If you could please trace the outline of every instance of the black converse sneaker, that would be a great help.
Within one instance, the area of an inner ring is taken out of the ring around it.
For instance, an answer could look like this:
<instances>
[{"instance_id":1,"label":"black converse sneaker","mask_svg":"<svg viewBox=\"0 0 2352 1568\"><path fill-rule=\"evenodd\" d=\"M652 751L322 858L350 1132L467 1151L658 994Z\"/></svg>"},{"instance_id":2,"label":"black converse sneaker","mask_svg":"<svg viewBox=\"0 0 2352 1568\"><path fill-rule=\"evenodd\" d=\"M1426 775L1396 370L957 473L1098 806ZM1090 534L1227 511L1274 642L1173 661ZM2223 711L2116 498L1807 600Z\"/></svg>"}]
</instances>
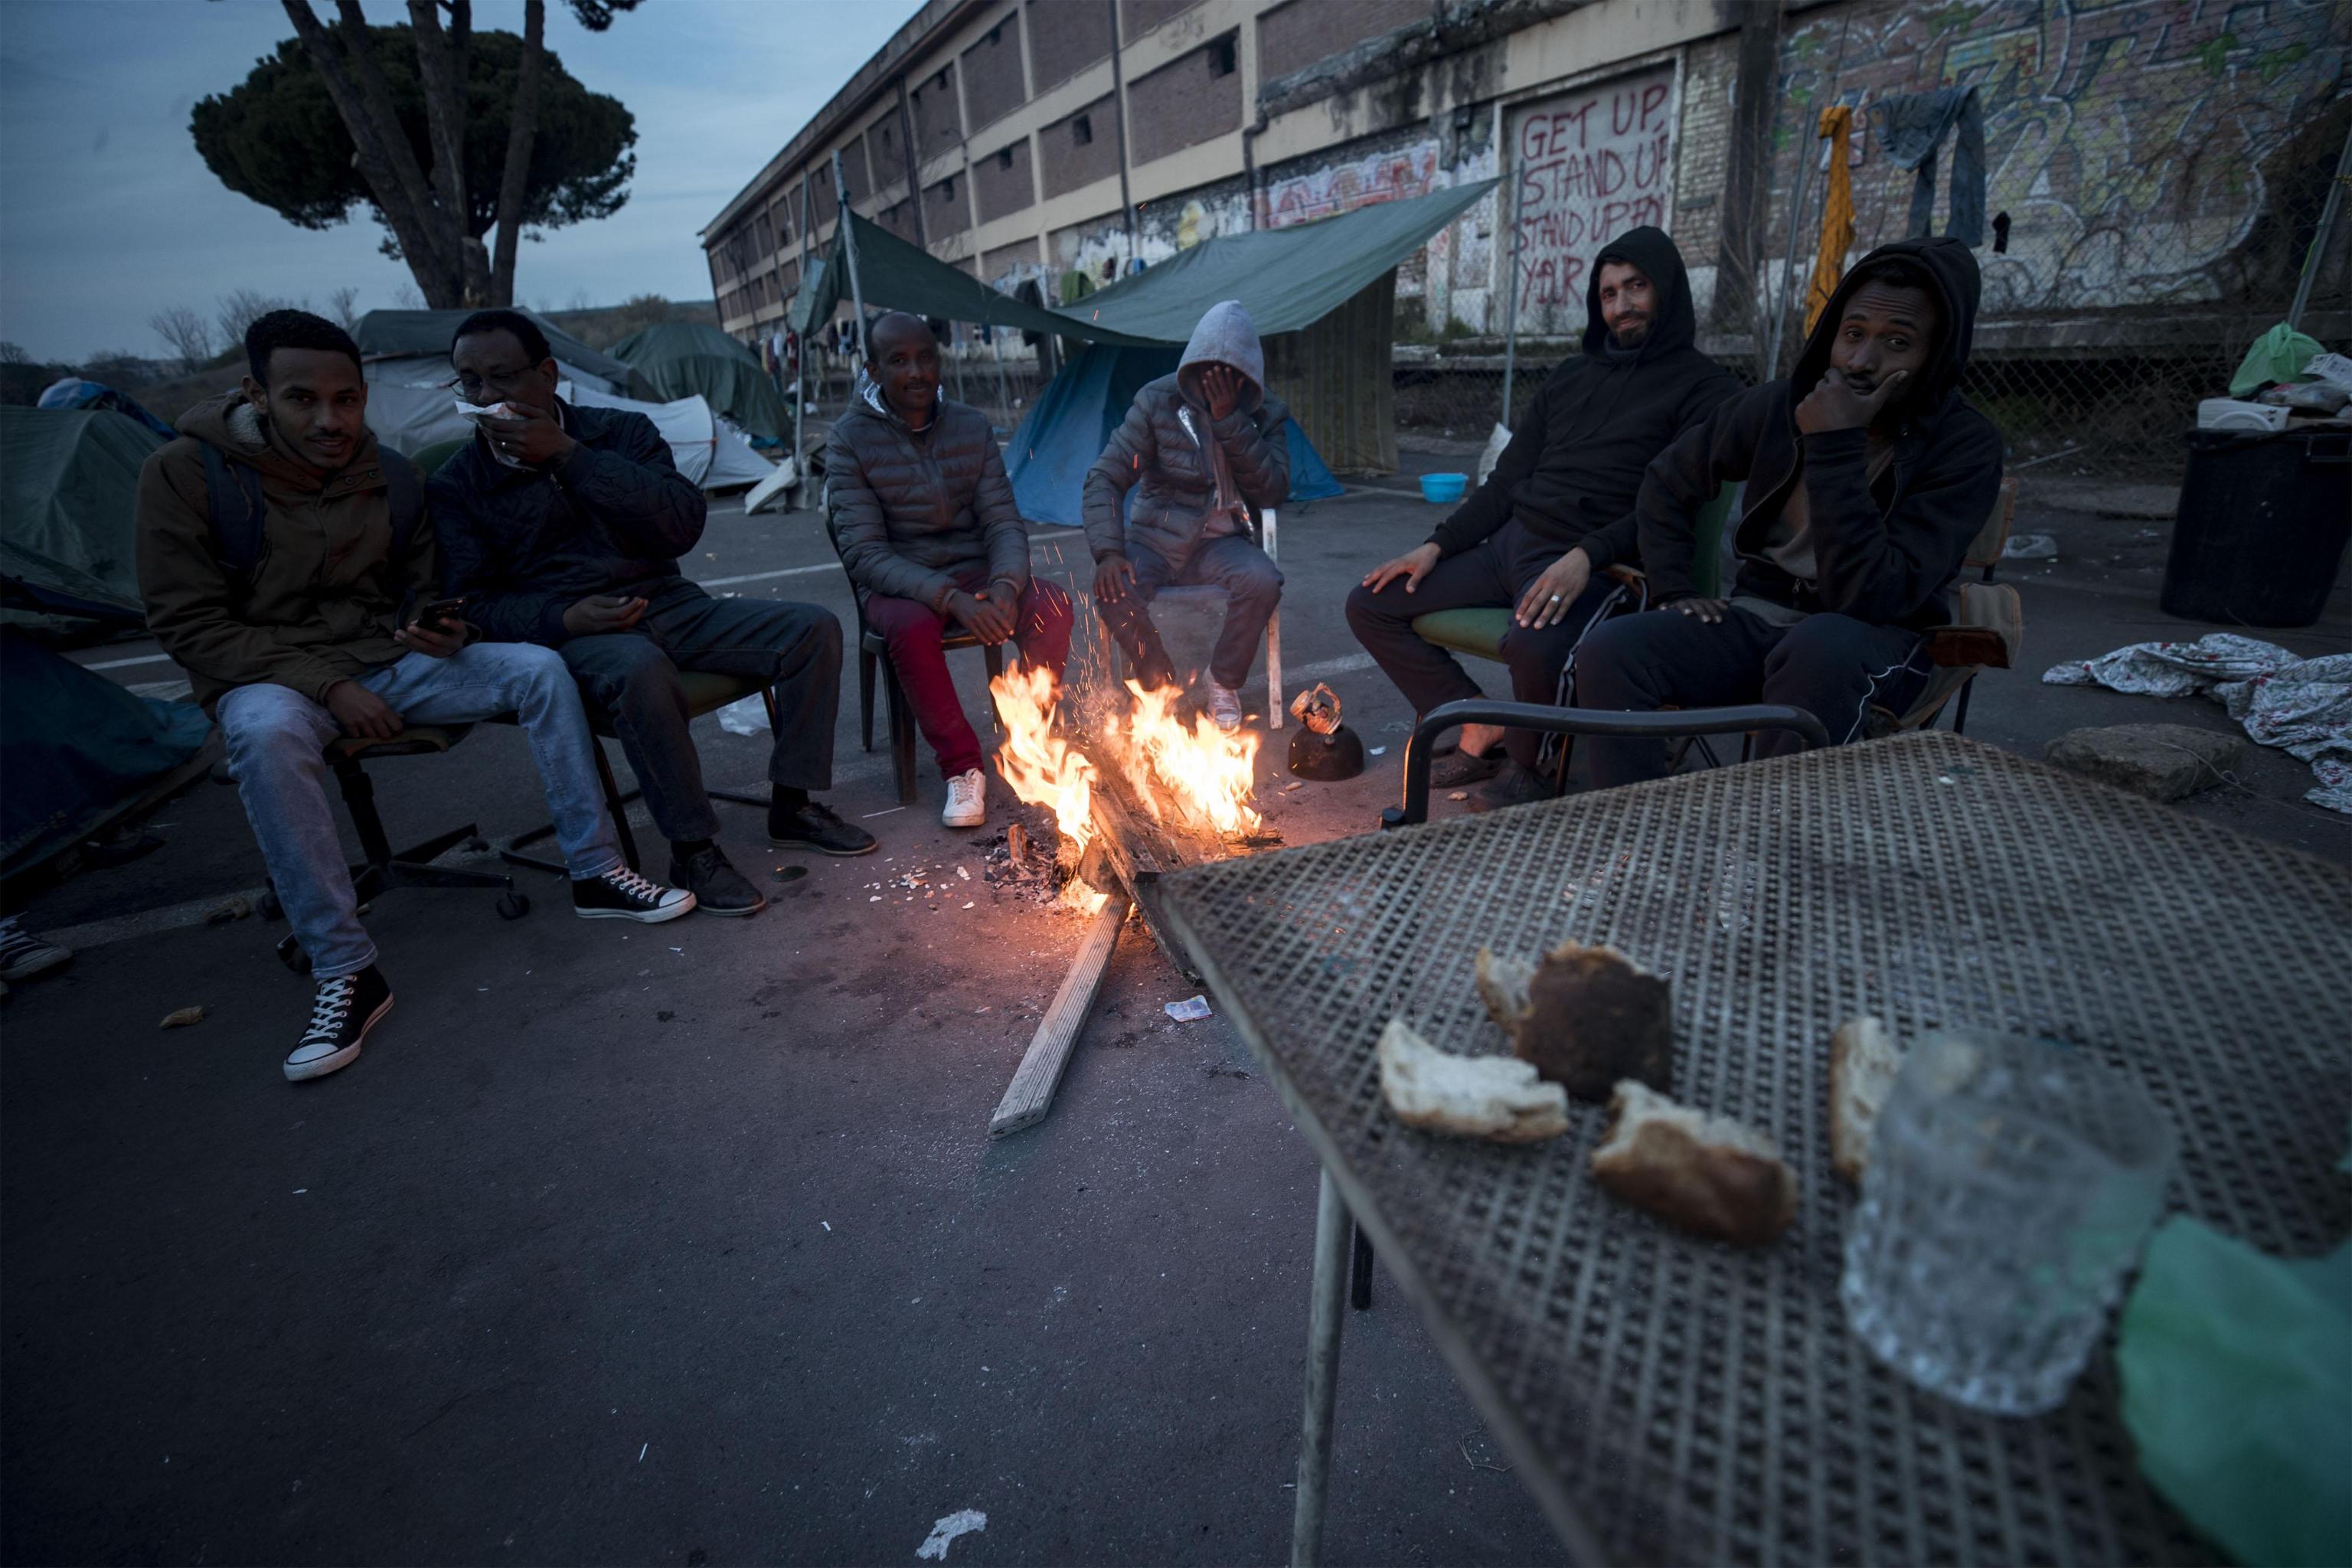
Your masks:
<instances>
[{"instance_id":1,"label":"black converse sneaker","mask_svg":"<svg viewBox=\"0 0 2352 1568\"><path fill-rule=\"evenodd\" d=\"M663 887L623 864L596 878L572 880L574 912L581 918L626 920L643 923L659 923L684 916L697 908L695 894L680 889Z\"/></svg>"},{"instance_id":2,"label":"black converse sneaker","mask_svg":"<svg viewBox=\"0 0 2352 1568\"><path fill-rule=\"evenodd\" d=\"M284 1073L289 1081L299 1081L329 1075L351 1064L360 1055L365 1036L392 1009L394 994L379 969L372 964L362 971L318 983L311 1019L299 1042L284 1062Z\"/></svg>"}]
</instances>

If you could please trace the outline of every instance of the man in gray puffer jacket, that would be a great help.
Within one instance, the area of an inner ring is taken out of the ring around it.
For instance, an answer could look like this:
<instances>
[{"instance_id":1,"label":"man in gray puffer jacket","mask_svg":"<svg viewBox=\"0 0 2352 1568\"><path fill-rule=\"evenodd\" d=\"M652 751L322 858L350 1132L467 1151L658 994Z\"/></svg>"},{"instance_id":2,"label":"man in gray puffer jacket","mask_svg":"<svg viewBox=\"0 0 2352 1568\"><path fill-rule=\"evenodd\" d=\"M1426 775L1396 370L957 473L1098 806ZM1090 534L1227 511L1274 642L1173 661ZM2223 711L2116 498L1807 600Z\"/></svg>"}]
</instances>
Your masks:
<instances>
[{"instance_id":1,"label":"man in gray puffer jacket","mask_svg":"<svg viewBox=\"0 0 2352 1568\"><path fill-rule=\"evenodd\" d=\"M950 619L988 644L1015 641L1024 664L1061 675L1071 635L1072 600L1057 585L1031 576L1029 542L987 416L939 393L939 343L922 320L891 311L868 331L867 382L832 433L826 451L831 529L869 627L882 634L919 727L938 757L949 790L942 822L950 827L976 827L986 821L982 744L964 713L945 661L941 638Z\"/></svg>"},{"instance_id":2,"label":"man in gray puffer jacket","mask_svg":"<svg viewBox=\"0 0 2352 1568\"><path fill-rule=\"evenodd\" d=\"M1211 658L1208 710L1221 730L1234 731L1243 721L1239 692L1279 598L1283 575L1257 542L1257 510L1286 500L1290 481L1286 406L1264 393L1264 353L1255 327L1239 301L1213 305L1192 333L1175 374L1147 383L1085 482L1083 521L1097 567L1094 586L1098 610L1146 689L1174 686L1178 679L1150 615L1149 603L1161 586L1210 584L1229 595L1224 624ZM1129 489L1136 490L1125 519L1120 514Z\"/></svg>"}]
</instances>

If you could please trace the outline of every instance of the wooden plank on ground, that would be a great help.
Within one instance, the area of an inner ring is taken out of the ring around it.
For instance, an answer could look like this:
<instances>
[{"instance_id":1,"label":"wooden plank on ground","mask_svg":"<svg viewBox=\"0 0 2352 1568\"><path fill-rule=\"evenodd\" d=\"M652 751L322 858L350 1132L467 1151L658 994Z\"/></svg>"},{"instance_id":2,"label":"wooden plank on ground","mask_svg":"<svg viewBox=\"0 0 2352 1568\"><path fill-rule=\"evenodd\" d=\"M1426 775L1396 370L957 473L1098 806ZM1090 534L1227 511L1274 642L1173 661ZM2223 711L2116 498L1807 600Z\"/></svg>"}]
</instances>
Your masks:
<instances>
[{"instance_id":1,"label":"wooden plank on ground","mask_svg":"<svg viewBox=\"0 0 2352 1568\"><path fill-rule=\"evenodd\" d=\"M1130 903L1124 889L1114 889L1088 928L1076 956L1043 1018L991 1121L990 1136L1001 1138L1043 1121L1096 997Z\"/></svg>"}]
</instances>

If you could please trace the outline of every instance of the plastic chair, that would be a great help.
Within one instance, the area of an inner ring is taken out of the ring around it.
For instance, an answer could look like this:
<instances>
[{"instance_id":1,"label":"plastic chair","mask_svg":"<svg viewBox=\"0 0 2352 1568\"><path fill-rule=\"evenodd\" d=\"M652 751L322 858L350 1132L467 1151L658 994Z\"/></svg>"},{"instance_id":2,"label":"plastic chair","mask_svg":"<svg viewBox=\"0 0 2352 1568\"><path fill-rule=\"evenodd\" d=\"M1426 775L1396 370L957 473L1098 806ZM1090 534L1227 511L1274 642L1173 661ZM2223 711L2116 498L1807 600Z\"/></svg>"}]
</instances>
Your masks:
<instances>
[{"instance_id":1,"label":"plastic chair","mask_svg":"<svg viewBox=\"0 0 2352 1568\"><path fill-rule=\"evenodd\" d=\"M1987 668L2012 668L2022 653L2022 602L2015 586L1993 580L2012 525L2017 489L2015 478L2004 475L1992 511L1964 556L1964 569L1979 572L1979 580L1960 582L1954 621L1927 634L1924 648L1937 669L1917 699L1901 714L1874 708L1873 733L1894 733L1931 727L1946 705L1957 700L1951 724L1952 732L1963 733L1974 678Z\"/></svg>"},{"instance_id":2,"label":"plastic chair","mask_svg":"<svg viewBox=\"0 0 2352 1568\"><path fill-rule=\"evenodd\" d=\"M1512 625L1512 606L1464 608L1433 612L1413 618L1412 628L1424 641L1461 655L1503 663L1502 643ZM1564 708L1571 703L1576 652L1595 626L1614 615L1647 609L1647 578L1639 569L1617 564L1605 571L1615 584L1573 643L1556 686L1554 703ZM1725 484L1700 514L1696 528L1694 572L1699 594L1711 597L1718 589L1720 540L1737 487ZM1553 787L1563 788L1572 755L1573 733L1564 733L1554 751Z\"/></svg>"},{"instance_id":3,"label":"plastic chair","mask_svg":"<svg viewBox=\"0 0 2352 1568\"><path fill-rule=\"evenodd\" d=\"M1278 603L1267 624L1265 645L1268 686L1267 724L1270 731L1282 731L1285 718L1280 633L1280 610ZM1155 591L1152 603L1225 605L1229 595L1218 585L1205 584L1163 586ZM1270 559L1278 562L1278 509L1268 508L1259 513L1261 546Z\"/></svg>"},{"instance_id":4,"label":"plastic chair","mask_svg":"<svg viewBox=\"0 0 2352 1568\"><path fill-rule=\"evenodd\" d=\"M858 638L861 741L864 751L873 752L875 687L877 662L887 673L888 732L898 801L903 805L916 800L916 728L904 688L889 660L887 639L869 626L866 617L866 591L851 583L858 621ZM942 647L950 651L976 647L982 650L989 679L993 682L1003 669L1002 647L985 643L968 630L951 624L943 629ZM829 506L829 489L820 501L824 530L838 556L841 552L835 519Z\"/></svg>"}]
</instances>

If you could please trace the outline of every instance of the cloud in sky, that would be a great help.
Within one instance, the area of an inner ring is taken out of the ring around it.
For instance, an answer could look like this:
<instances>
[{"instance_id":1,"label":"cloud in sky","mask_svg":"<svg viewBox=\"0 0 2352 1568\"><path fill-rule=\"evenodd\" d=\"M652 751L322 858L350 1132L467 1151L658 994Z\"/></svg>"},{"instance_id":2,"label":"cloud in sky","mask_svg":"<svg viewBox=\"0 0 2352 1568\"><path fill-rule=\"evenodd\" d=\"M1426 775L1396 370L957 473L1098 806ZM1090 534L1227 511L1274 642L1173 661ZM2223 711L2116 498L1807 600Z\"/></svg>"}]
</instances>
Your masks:
<instances>
[{"instance_id":1,"label":"cloud in sky","mask_svg":"<svg viewBox=\"0 0 2352 1568\"><path fill-rule=\"evenodd\" d=\"M299 229L219 184L197 157L187 124L194 102L232 87L293 30L275 0L6 0L0 58L0 335L43 358L74 362L104 348L162 354L148 317L173 303L210 310L215 298L238 287L320 303L338 286L358 286L362 308L394 305L411 280L405 268L377 253L382 231L364 212L324 233ZM711 287L697 233L916 9L916 0L651 0L600 36L580 29L560 0L551 0L548 45L578 80L617 98L636 116L638 165L628 202L613 218L567 228L521 248L516 290L529 305L613 304L636 293L708 299ZM476 27L520 32L520 0L477 0ZM392 0L373 0L370 20L389 26L405 15Z\"/></svg>"}]
</instances>

